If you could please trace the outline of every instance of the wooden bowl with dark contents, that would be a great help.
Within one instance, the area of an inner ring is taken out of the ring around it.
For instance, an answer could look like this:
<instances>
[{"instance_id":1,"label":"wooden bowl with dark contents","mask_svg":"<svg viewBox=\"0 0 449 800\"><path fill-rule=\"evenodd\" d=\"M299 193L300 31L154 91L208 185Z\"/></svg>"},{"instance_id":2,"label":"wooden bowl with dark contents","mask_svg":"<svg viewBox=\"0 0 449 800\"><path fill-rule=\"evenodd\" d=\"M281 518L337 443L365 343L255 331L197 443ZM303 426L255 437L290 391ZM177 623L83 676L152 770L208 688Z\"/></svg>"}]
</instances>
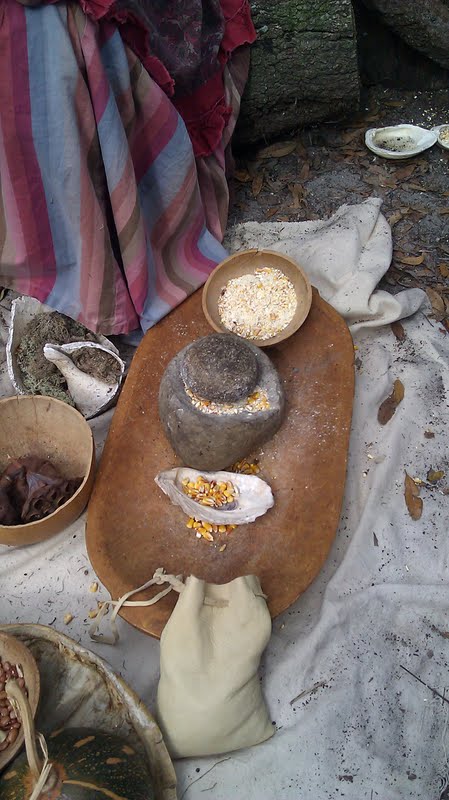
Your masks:
<instances>
[{"instance_id":1,"label":"wooden bowl with dark contents","mask_svg":"<svg viewBox=\"0 0 449 800\"><path fill-rule=\"evenodd\" d=\"M15 756L23 746L24 736L22 725L16 717L14 709L6 696L5 685L8 679L16 680L21 689L26 691L31 712L34 718L38 706L40 691L40 680L39 671L35 660L28 648L13 636L0 632L0 772Z\"/></svg>"},{"instance_id":2,"label":"wooden bowl with dark contents","mask_svg":"<svg viewBox=\"0 0 449 800\"><path fill-rule=\"evenodd\" d=\"M92 432L84 417L74 408L57 399L43 396L25 395L0 400L0 503L2 514L0 528L0 544L23 546L45 540L60 532L78 518L87 504L93 486L95 466L95 452ZM22 473L21 496L28 491L28 510L24 515L26 502L17 512L18 479L14 464L21 465L26 461L30 464L35 464ZM47 482L51 487L45 496L45 480L40 473L45 473L51 478ZM49 512L40 517L44 503ZM32 498L34 505L29 504Z\"/></svg>"},{"instance_id":3,"label":"wooden bowl with dark contents","mask_svg":"<svg viewBox=\"0 0 449 800\"><path fill-rule=\"evenodd\" d=\"M312 300L312 289L309 279L301 267L291 258L275 251L254 249L240 252L227 258L216 267L209 277L203 289L202 302L203 311L209 324L218 332L230 332L249 340L255 345L262 348L277 344L293 335L305 321L310 311Z\"/></svg>"}]
</instances>

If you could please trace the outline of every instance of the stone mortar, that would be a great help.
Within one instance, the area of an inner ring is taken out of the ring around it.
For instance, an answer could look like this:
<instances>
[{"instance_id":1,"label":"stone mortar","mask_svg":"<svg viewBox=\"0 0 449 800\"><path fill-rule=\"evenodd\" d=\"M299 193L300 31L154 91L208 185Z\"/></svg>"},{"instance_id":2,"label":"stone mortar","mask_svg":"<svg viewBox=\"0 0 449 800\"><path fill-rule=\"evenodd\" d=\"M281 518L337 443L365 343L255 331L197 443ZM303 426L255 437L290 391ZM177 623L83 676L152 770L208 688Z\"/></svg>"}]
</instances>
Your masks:
<instances>
[{"instance_id":1,"label":"stone mortar","mask_svg":"<svg viewBox=\"0 0 449 800\"><path fill-rule=\"evenodd\" d=\"M270 405L269 409L253 412L244 411L237 414L209 414L195 407L186 393L183 376L187 373L183 366L190 350L199 348L195 341L179 352L169 364L161 380L159 395L159 413L164 431L175 452L185 465L200 470L217 470L229 468L233 463L246 457L275 434L283 420L285 406L284 395L278 375L268 356L259 348L248 342L243 342L256 358L258 369L258 386L266 392ZM212 336L231 337L242 344L242 340L230 334L213 334Z\"/></svg>"}]
</instances>

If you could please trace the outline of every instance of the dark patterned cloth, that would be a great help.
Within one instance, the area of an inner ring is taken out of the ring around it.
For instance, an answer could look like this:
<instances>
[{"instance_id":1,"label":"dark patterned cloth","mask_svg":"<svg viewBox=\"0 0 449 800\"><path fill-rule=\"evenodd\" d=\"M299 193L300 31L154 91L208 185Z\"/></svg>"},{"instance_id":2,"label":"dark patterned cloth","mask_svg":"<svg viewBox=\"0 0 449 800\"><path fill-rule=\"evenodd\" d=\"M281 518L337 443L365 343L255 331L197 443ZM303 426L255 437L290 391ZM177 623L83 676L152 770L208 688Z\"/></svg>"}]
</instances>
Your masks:
<instances>
[{"instance_id":1,"label":"dark patterned cloth","mask_svg":"<svg viewBox=\"0 0 449 800\"><path fill-rule=\"evenodd\" d=\"M171 84L174 93L179 96L192 92L212 77L220 68L219 52L225 31L226 22L219 0L153 0L115 0L107 15L120 21L125 13L132 20L138 20L146 33L147 52L144 44L140 55L144 60L149 55L158 59L167 72L167 83ZM127 42L135 45L135 33L130 27L130 35L134 38L134 42ZM241 6L243 2L239 1L232 6Z\"/></svg>"},{"instance_id":2,"label":"dark patterned cloth","mask_svg":"<svg viewBox=\"0 0 449 800\"><path fill-rule=\"evenodd\" d=\"M249 0L77 0L84 12L95 20L107 19L117 25L124 41L141 61L153 79L171 99L186 124L196 157L207 156L218 147L231 114L231 108L225 100L223 70L234 51L243 45L252 43L256 37L250 14ZM55 3L59 0L42 0L43 4Z\"/></svg>"}]
</instances>

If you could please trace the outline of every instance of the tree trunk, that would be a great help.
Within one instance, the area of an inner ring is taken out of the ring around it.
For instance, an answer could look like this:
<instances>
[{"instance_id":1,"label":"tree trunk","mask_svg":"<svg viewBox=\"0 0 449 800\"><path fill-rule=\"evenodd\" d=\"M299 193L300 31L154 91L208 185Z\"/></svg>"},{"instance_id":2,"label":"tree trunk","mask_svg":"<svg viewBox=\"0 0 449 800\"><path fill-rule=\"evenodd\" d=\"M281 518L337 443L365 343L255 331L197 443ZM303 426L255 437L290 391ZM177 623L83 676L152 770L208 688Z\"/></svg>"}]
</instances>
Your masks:
<instances>
[{"instance_id":1,"label":"tree trunk","mask_svg":"<svg viewBox=\"0 0 449 800\"><path fill-rule=\"evenodd\" d=\"M368 8L378 11L384 22L396 32L408 45L422 53L443 67L449 68L449 3L445 0L362 0Z\"/></svg>"},{"instance_id":2,"label":"tree trunk","mask_svg":"<svg viewBox=\"0 0 449 800\"><path fill-rule=\"evenodd\" d=\"M422 90L447 89L449 85L449 71L405 43L391 28L386 25L379 13L368 8L363 0L353 0L357 32L360 76L362 84L368 86L377 85L410 90Z\"/></svg>"},{"instance_id":3,"label":"tree trunk","mask_svg":"<svg viewBox=\"0 0 449 800\"><path fill-rule=\"evenodd\" d=\"M351 0L255 0L251 4L253 19L258 35L257 42L252 46L250 75L243 99L236 135L237 146L269 139L297 128L327 119L335 119L356 108L359 100L359 84L355 26Z\"/></svg>"}]
</instances>

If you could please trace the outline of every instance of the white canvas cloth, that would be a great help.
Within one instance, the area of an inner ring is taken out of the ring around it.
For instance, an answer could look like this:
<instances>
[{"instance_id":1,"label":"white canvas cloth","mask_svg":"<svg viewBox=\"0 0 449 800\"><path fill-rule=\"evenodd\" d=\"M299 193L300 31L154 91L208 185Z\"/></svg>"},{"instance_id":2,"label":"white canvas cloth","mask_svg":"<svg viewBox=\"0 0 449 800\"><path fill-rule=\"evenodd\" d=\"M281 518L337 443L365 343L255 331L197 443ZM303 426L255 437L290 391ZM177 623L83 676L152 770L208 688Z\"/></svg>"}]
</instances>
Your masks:
<instances>
[{"instance_id":1,"label":"white canvas cloth","mask_svg":"<svg viewBox=\"0 0 449 800\"><path fill-rule=\"evenodd\" d=\"M345 498L340 525L329 558L313 585L289 610L273 621L272 635L262 663L262 685L277 731L271 739L253 748L217 758L188 759L176 762L180 798L222 800L326 800L344 796L345 800L440 800L449 771L448 705L404 670L404 666L443 695L449 685L448 496L444 494L445 478L434 488L422 487L423 513L420 521L411 520L403 500L404 472L425 479L429 467L448 471L448 337L430 317L425 293L411 289L394 296L375 289L391 259L391 234L376 199L341 209L329 221L306 223L246 223L229 232L228 248L265 247L288 253L303 265L323 295L349 320L357 349L356 389ZM88 611L107 591L92 595L88 589L95 577L85 552L83 519L52 540L20 550L0 548L0 620L48 623L72 636L108 660L154 710L159 671L159 644L119 620L120 640L116 648L90 643ZM389 394L396 377L404 383L405 397L392 419L383 427L376 421L379 404ZM405 318L406 341L399 343L387 323ZM92 425L100 448L112 412ZM75 617L69 626L62 624L66 611ZM2 393L12 393L5 378Z\"/></svg>"}]
</instances>

